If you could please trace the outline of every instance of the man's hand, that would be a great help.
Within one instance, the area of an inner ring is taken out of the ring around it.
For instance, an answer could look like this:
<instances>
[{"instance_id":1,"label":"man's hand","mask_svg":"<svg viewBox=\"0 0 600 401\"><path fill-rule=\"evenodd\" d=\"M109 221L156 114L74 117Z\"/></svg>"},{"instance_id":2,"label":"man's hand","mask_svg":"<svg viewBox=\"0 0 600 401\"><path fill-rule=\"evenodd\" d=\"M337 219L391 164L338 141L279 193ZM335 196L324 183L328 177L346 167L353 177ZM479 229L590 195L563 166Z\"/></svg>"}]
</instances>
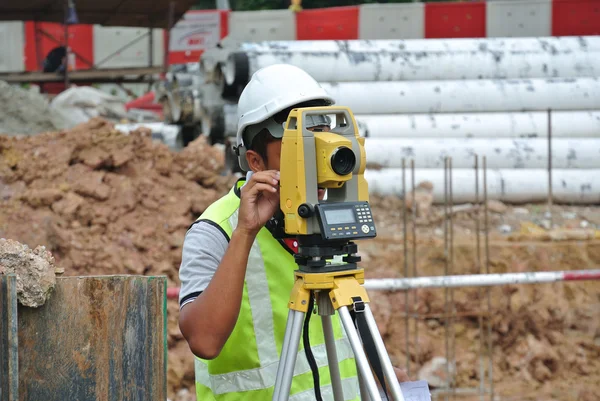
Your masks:
<instances>
[{"instance_id":1,"label":"man's hand","mask_svg":"<svg viewBox=\"0 0 600 401\"><path fill-rule=\"evenodd\" d=\"M180 328L193 353L201 358L210 359L217 357L234 329L240 310L249 253L257 233L275 213L279 205L279 173L275 171L256 172L242 189L237 227L232 234L226 251L212 279L206 288L194 301L187 304L180 312Z\"/></svg>"},{"instance_id":2,"label":"man's hand","mask_svg":"<svg viewBox=\"0 0 600 401\"><path fill-rule=\"evenodd\" d=\"M280 176L278 171L263 171L252 174L250 180L245 184L241 190L241 198L239 210L238 229L250 235L256 235L260 230L273 216L276 212L279 206L279 182Z\"/></svg>"}]
</instances>

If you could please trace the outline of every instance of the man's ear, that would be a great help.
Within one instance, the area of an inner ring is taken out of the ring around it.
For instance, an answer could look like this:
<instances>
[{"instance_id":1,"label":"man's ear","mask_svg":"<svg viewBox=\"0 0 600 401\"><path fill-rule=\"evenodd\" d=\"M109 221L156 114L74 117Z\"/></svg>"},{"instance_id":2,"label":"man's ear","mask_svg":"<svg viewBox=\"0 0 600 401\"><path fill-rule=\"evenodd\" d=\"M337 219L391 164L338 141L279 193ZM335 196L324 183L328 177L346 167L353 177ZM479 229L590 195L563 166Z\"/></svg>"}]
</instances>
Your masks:
<instances>
[{"instance_id":1,"label":"man's ear","mask_svg":"<svg viewBox=\"0 0 600 401\"><path fill-rule=\"evenodd\" d=\"M259 154L255 151L251 150L247 150L246 153L246 159L248 163L248 165L253 172L263 171L266 170L266 166L265 162L260 154Z\"/></svg>"}]
</instances>

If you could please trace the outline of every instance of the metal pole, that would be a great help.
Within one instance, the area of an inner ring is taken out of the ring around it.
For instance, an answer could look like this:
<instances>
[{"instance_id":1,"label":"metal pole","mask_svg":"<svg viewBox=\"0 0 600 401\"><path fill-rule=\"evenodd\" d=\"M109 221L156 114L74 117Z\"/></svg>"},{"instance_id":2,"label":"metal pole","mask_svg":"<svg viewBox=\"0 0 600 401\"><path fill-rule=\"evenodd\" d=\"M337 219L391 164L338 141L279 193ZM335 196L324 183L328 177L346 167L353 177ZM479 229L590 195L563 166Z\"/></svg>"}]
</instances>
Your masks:
<instances>
[{"instance_id":1,"label":"metal pole","mask_svg":"<svg viewBox=\"0 0 600 401\"><path fill-rule=\"evenodd\" d=\"M166 28L166 40L164 52L163 65L163 71L164 73L168 72L169 61L170 43L170 32L174 24L174 11L175 4L172 0L169 4L168 17L168 25Z\"/></svg>"},{"instance_id":2,"label":"metal pole","mask_svg":"<svg viewBox=\"0 0 600 401\"><path fill-rule=\"evenodd\" d=\"M68 12L68 2L69 1L65 0L64 15L64 38L65 46L66 64L64 70L64 74L65 74L64 78L65 90L67 90L69 86L69 59L70 55L69 44L69 35Z\"/></svg>"},{"instance_id":3,"label":"metal pole","mask_svg":"<svg viewBox=\"0 0 600 401\"><path fill-rule=\"evenodd\" d=\"M41 41L39 29L37 23L37 21L33 21L34 31L36 57L37 61L37 66L42 72L43 70L43 56L41 52L40 43Z\"/></svg>"},{"instance_id":4,"label":"metal pole","mask_svg":"<svg viewBox=\"0 0 600 401\"><path fill-rule=\"evenodd\" d=\"M153 47L154 43L153 36L153 27L150 27L148 32L149 36L149 63L148 67L153 67L154 63L153 62L153 58L154 54ZM151 75L150 80L148 84L148 91L151 91L153 83L153 75Z\"/></svg>"},{"instance_id":5,"label":"metal pole","mask_svg":"<svg viewBox=\"0 0 600 401\"><path fill-rule=\"evenodd\" d=\"M151 26L148 30L149 40L149 47L148 49L149 53L149 57L148 66L151 67L153 66L153 29Z\"/></svg>"},{"instance_id":6,"label":"metal pole","mask_svg":"<svg viewBox=\"0 0 600 401\"><path fill-rule=\"evenodd\" d=\"M590 269L588 270L554 271L517 273L491 274L456 275L452 276L436 276L402 279L375 279L365 280L364 288L368 290L382 290L389 291L406 290L420 288L447 288L470 287L546 283L569 281L587 281L600 280L600 269Z\"/></svg>"}]
</instances>

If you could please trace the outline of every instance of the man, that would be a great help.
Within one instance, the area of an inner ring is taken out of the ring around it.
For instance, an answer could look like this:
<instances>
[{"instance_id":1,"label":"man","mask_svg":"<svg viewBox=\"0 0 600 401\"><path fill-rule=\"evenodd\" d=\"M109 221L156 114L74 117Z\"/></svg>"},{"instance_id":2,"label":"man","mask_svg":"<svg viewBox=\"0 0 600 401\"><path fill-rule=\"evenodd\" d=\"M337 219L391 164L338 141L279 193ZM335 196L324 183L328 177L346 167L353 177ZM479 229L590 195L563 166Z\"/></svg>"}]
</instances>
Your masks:
<instances>
[{"instance_id":1,"label":"man","mask_svg":"<svg viewBox=\"0 0 600 401\"><path fill-rule=\"evenodd\" d=\"M55 72L64 73L66 68L67 51L65 46L60 46L55 48L54 48L48 53L46 57L43 61L43 72Z\"/></svg>"},{"instance_id":2,"label":"man","mask_svg":"<svg viewBox=\"0 0 600 401\"><path fill-rule=\"evenodd\" d=\"M284 122L292 108L330 105L335 102L318 83L304 71L290 65L272 65L256 72L242 93L238 103L237 151L241 168L249 173L245 179L240 180L229 193L209 207L189 229L184 242L181 268L180 329L195 357L197 400L269 400L272 396L288 313L287 305L293 284L293 271L297 268L293 256L296 244L292 241L278 240L272 233L279 228L274 215L280 210L278 189L281 143ZM332 319L345 400L359 399L356 366L349 343L337 315ZM320 318L312 319L310 326L310 345L318 367L323 399L333 399ZM315 400L314 381L303 349L299 351L289 400ZM326 121L315 121L312 129L325 127ZM403 372L398 370L399 380L407 380ZM319 199L323 199L326 191L319 189Z\"/></svg>"}]
</instances>

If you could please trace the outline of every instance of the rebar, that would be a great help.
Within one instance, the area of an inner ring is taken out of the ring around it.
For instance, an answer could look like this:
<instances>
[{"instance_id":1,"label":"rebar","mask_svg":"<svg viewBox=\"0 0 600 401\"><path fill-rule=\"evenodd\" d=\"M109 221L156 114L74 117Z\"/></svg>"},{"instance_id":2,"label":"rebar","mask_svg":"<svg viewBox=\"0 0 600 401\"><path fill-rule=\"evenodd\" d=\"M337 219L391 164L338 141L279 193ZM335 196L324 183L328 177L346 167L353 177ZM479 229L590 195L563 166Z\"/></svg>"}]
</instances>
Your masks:
<instances>
[{"instance_id":1,"label":"rebar","mask_svg":"<svg viewBox=\"0 0 600 401\"><path fill-rule=\"evenodd\" d=\"M547 134L548 142L548 203L548 216L550 223L550 230L553 224L552 211L553 200L552 173L552 134L551 113L551 109L548 109L547 112L548 136Z\"/></svg>"},{"instance_id":2,"label":"rebar","mask_svg":"<svg viewBox=\"0 0 600 401\"><path fill-rule=\"evenodd\" d=\"M412 213L412 255L413 277L417 278L417 257L416 259L417 251L417 234L416 227L417 215L416 208L413 208ZM418 293L416 289L413 293L414 298L413 303L414 301L415 343L415 352L417 364L419 360L419 340L418 333L419 335L418 326L419 322L418 299ZM415 164L414 159L411 159L410 168L411 166L411 177L412 195L413 199L416 199L415 172Z\"/></svg>"},{"instance_id":3,"label":"rebar","mask_svg":"<svg viewBox=\"0 0 600 401\"><path fill-rule=\"evenodd\" d=\"M449 275L448 269L449 265L449 239L448 214L449 192L448 172L449 168L449 158L445 156L444 163L444 275L447 276ZM448 312L449 304L449 289L446 287L444 291L445 301L444 307L445 317L444 321L445 325L445 344L446 366L446 376L448 379L448 386L450 381L450 363L449 340L449 310ZM445 394L445 399L449 400L447 391Z\"/></svg>"},{"instance_id":4,"label":"rebar","mask_svg":"<svg viewBox=\"0 0 600 401\"><path fill-rule=\"evenodd\" d=\"M482 273L480 243L480 209L479 186L479 159L478 155L475 155L474 169L475 171L475 229L476 243L476 260L477 270L480 275ZM483 400L484 396L485 371L483 357L484 352L483 349L483 319L480 313L478 318L479 334L479 355L480 371L479 375L480 387L480 399ZM482 289L478 288L478 308L480 311L483 297L482 294Z\"/></svg>"},{"instance_id":5,"label":"rebar","mask_svg":"<svg viewBox=\"0 0 600 401\"><path fill-rule=\"evenodd\" d=\"M406 161L404 157L402 160L402 175L403 213L403 235L404 267L404 277L408 279L408 255L407 222L407 202L406 179ZM409 294L407 290L405 293L405 331L406 353L406 365L407 375L410 375L410 355L409 332L410 317L409 314ZM414 196L413 198L413 209L414 207Z\"/></svg>"},{"instance_id":6,"label":"rebar","mask_svg":"<svg viewBox=\"0 0 600 401\"><path fill-rule=\"evenodd\" d=\"M450 379L453 397L455 396L456 384L456 370L457 366L456 361L456 350L455 317L456 309L454 301L454 291L453 287L450 291L450 302L451 314L450 321L452 345L452 351L451 355L452 365L452 375ZM454 228L453 230L454 222L454 215L453 211L454 207L453 192L453 173L452 156L449 159L449 194L451 211L449 224L450 232L450 240L449 244L450 258L450 274L454 274Z\"/></svg>"},{"instance_id":7,"label":"rebar","mask_svg":"<svg viewBox=\"0 0 600 401\"><path fill-rule=\"evenodd\" d=\"M487 163L486 156L483 156L482 163L483 161L483 169L484 213L484 228L485 232L484 236L485 246L485 260L486 274L490 274L489 238L489 222L488 217L489 213L488 208L487 177ZM487 296L487 303L488 315L487 324L488 346L488 358L489 364L488 377L490 388L490 401L494 400L493 364L493 352L491 320L491 288L486 288Z\"/></svg>"}]
</instances>

